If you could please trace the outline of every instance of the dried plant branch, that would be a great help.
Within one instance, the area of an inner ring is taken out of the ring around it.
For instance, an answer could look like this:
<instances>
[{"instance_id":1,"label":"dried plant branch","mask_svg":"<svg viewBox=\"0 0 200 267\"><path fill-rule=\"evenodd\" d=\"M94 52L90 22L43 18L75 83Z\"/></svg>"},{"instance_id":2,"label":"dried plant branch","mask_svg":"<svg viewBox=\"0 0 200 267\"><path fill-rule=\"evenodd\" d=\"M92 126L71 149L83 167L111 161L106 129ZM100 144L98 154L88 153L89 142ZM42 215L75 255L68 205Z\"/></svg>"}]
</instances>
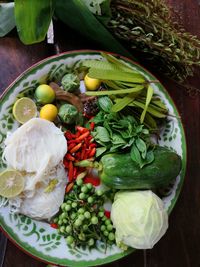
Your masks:
<instances>
[{"instance_id":1,"label":"dried plant branch","mask_svg":"<svg viewBox=\"0 0 200 267\"><path fill-rule=\"evenodd\" d=\"M173 13L164 0L111 0L111 8L112 16L108 26L110 30L117 38L121 39L126 46L134 53L138 51L148 60L152 61L156 66L156 68L170 77L182 81L188 77L193 75L193 66L200 66L200 40L196 37L185 31L181 24L173 20L177 15Z\"/></svg>"}]
</instances>

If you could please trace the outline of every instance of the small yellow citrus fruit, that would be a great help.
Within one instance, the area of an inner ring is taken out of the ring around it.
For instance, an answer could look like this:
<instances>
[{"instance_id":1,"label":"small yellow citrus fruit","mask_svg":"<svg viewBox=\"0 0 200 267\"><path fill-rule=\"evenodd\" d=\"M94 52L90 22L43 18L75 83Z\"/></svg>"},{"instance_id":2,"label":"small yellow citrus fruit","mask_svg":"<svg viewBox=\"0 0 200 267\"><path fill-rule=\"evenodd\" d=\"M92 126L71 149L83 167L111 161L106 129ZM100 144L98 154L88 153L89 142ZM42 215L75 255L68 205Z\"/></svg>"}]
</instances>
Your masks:
<instances>
[{"instance_id":1,"label":"small yellow citrus fruit","mask_svg":"<svg viewBox=\"0 0 200 267\"><path fill-rule=\"evenodd\" d=\"M47 104L43 106L40 111L40 118L45 119L50 121L54 121L55 120L58 113L58 110L56 106L52 104Z\"/></svg>"},{"instance_id":2,"label":"small yellow citrus fruit","mask_svg":"<svg viewBox=\"0 0 200 267\"><path fill-rule=\"evenodd\" d=\"M48 104L53 102L55 98L55 94L54 90L48 85L46 84L42 84L38 86L35 92L35 95L37 102L44 104Z\"/></svg>"},{"instance_id":3,"label":"small yellow citrus fruit","mask_svg":"<svg viewBox=\"0 0 200 267\"><path fill-rule=\"evenodd\" d=\"M16 120L22 124L33 118L37 116L37 108L35 102L31 99L27 97L23 97L19 99L14 103L13 110L13 115Z\"/></svg>"},{"instance_id":4,"label":"small yellow citrus fruit","mask_svg":"<svg viewBox=\"0 0 200 267\"><path fill-rule=\"evenodd\" d=\"M21 193L23 191L24 187L24 178L21 173L15 170L6 170L1 173L0 174L0 195L4 197L9 198L15 197Z\"/></svg>"},{"instance_id":5,"label":"small yellow citrus fruit","mask_svg":"<svg viewBox=\"0 0 200 267\"><path fill-rule=\"evenodd\" d=\"M100 87L101 83L101 81L99 79L91 78L88 76L88 73L84 78L84 83L87 90L96 90Z\"/></svg>"}]
</instances>

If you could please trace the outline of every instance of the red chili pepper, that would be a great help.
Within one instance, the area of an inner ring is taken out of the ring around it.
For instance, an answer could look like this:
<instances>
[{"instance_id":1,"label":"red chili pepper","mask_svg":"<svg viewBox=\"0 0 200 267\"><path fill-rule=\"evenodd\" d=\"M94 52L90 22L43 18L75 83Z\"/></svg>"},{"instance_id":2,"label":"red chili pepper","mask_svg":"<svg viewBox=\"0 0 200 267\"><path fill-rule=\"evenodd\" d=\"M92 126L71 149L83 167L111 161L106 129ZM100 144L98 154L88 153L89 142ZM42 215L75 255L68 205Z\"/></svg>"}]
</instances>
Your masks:
<instances>
[{"instance_id":1,"label":"red chili pepper","mask_svg":"<svg viewBox=\"0 0 200 267\"><path fill-rule=\"evenodd\" d=\"M83 160L85 155L86 155L86 144L83 144L82 151L81 152L80 159Z\"/></svg>"},{"instance_id":2,"label":"red chili pepper","mask_svg":"<svg viewBox=\"0 0 200 267\"><path fill-rule=\"evenodd\" d=\"M63 159L63 163L66 169L67 168L69 167L69 161L65 158Z\"/></svg>"},{"instance_id":3,"label":"red chili pepper","mask_svg":"<svg viewBox=\"0 0 200 267\"><path fill-rule=\"evenodd\" d=\"M76 134L76 138L78 138L81 134L81 132L77 131Z\"/></svg>"},{"instance_id":4,"label":"red chili pepper","mask_svg":"<svg viewBox=\"0 0 200 267\"><path fill-rule=\"evenodd\" d=\"M68 179L70 183L73 179L73 165L72 161L69 162L68 173Z\"/></svg>"},{"instance_id":5,"label":"red chili pepper","mask_svg":"<svg viewBox=\"0 0 200 267\"><path fill-rule=\"evenodd\" d=\"M66 192L67 194L70 190L71 192L71 190L73 187L74 183L73 182L69 183L66 187L65 193Z\"/></svg>"},{"instance_id":6,"label":"red chili pepper","mask_svg":"<svg viewBox=\"0 0 200 267\"><path fill-rule=\"evenodd\" d=\"M93 139L93 136L91 135L89 135L87 139L87 140L91 141L89 140Z\"/></svg>"},{"instance_id":7,"label":"red chili pepper","mask_svg":"<svg viewBox=\"0 0 200 267\"><path fill-rule=\"evenodd\" d=\"M89 119L91 119L93 117L89 115L84 112L83 115L85 117Z\"/></svg>"},{"instance_id":8,"label":"red chili pepper","mask_svg":"<svg viewBox=\"0 0 200 267\"><path fill-rule=\"evenodd\" d=\"M83 181L85 182L83 183L90 183L94 185L95 186L99 186L100 184L100 179L96 177L94 177L86 176Z\"/></svg>"},{"instance_id":9,"label":"red chili pepper","mask_svg":"<svg viewBox=\"0 0 200 267\"><path fill-rule=\"evenodd\" d=\"M104 214L109 220L111 212L107 210L106 211L105 209Z\"/></svg>"},{"instance_id":10,"label":"red chili pepper","mask_svg":"<svg viewBox=\"0 0 200 267\"><path fill-rule=\"evenodd\" d=\"M67 160L71 161L75 161L75 159L72 155L71 156L68 152L65 157Z\"/></svg>"},{"instance_id":11,"label":"red chili pepper","mask_svg":"<svg viewBox=\"0 0 200 267\"><path fill-rule=\"evenodd\" d=\"M73 172L73 178L76 179L77 175L77 167L74 167Z\"/></svg>"},{"instance_id":12,"label":"red chili pepper","mask_svg":"<svg viewBox=\"0 0 200 267\"><path fill-rule=\"evenodd\" d=\"M95 147L93 148L92 149L88 155L89 159L90 158L94 156L96 152L96 148Z\"/></svg>"},{"instance_id":13,"label":"red chili pepper","mask_svg":"<svg viewBox=\"0 0 200 267\"><path fill-rule=\"evenodd\" d=\"M96 123L92 122L90 124L90 130L94 130L95 124Z\"/></svg>"},{"instance_id":14,"label":"red chili pepper","mask_svg":"<svg viewBox=\"0 0 200 267\"><path fill-rule=\"evenodd\" d=\"M89 130L86 130L88 131L84 133L74 140L77 142L79 142L83 140L87 137L88 137L90 133L89 134Z\"/></svg>"},{"instance_id":15,"label":"red chili pepper","mask_svg":"<svg viewBox=\"0 0 200 267\"><path fill-rule=\"evenodd\" d=\"M69 140L68 143L67 141L68 145L74 143L72 144L76 144L76 141L72 139L73 140Z\"/></svg>"},{"instance_id":16,"label":"red chili pepper","mask_svg":"<svg viewBox=\"0 0 200 267\"><path fill-rule=\"evenodd\" d=\"M67 139L71 139L72 137L72 133L70 131L66 131L65 134L64 134Z\"/></svg>"},{"instance_id":17,"label":"red chili pepper","mask_svg":"<svg viewBox=\"0 0 200 267\"><path fill-rule=\"evenodd\" d=\"M81 134L87 131L88 129L81 126L76 126L76 128Z\"/></svg>"},{"instance_id":18,"label":"red chili pepper","mask_svg":"<svg viewBox=\"0 0 200 267\"><path fill-rule=\"evenodd\" d=\"M70 143L68 146L68 151L70 151L74 146L75 148L76 143Z\"/></svg>"},{"instance_id":19,"label":"red chili pepper","mask_svg":"<svg viewBox=\"0 0 200 267\"><path fill-rule=\"evenodd\" d=\"M80 151L76 153L76 159L80 161L81 153Z\"/></svg>"},{"instance_id":20,"label":"red chili pepper","mask_svg":"<svg viewBox=\"0 0 200 267\"><path fill-rule=\"evenodd\" d=\"M95 146L95 149L97 145L95 144L97 143L90 143L89 148L94 148Z\"/></svg>"},{"instance_id":21,"label":"red chili pepper","mask_svg":"<svg viewBox=\"0 0 200 267\"><path fill-rule=\"evenodd\" d=\"M76 134L71 134L72 139L73 138L76 138Z\"/></svg>"},{"instance_id":22,"label":"red chili pepper","mask_svg":"<svg viewBox=\"0 0 200 267\"><path fill-rule=\"evenodd\" d=\"M78 151L82 145L82 143L80 143L78 144L72 148L69 152L72 153L74 153Z\"/></svg>"},{"instance_id":23,"label":"red chili pepper","mask_svg":"<svg viewBox=\"0 0 200 267\"><path fill-rule=\"evenodd\" d=\"M50 226L53 228L57 229L58 227L59 226L55 223L51 223Z\"/></svg>"}]
</instances>

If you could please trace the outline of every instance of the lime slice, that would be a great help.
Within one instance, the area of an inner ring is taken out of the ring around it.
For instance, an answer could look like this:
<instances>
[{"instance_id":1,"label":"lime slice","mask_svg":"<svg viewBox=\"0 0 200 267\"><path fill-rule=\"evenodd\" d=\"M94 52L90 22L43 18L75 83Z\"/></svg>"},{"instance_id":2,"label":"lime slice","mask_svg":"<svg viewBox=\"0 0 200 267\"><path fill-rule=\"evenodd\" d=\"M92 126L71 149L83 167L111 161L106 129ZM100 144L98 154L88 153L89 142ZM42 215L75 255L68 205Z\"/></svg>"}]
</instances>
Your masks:
<instances>
[{"instance_id":1,"label":"lime slice","mask_svg":"<svg viewBox=\"0 0 200 267\"><path fill-rule=\"evenodd\" d=\"M23 98L18 99L15 103L13 107L13 114L16 120L22 124L33 118L37 116L37 108L35 102L31 99L27 97L23 97Z\"/></svg>"},{"instance_id":2,"label":"lime slice","mask_svg":"<svg viewBox=\"0 0 200 267\"><path fill-rule=\"evenodd\" d=\"M15 170L6 170L1 173L0 174L0 195L7 198L11 198L16 196L20 194L23 190L24 186L24 178L21 173Z\"/></svg>"}]
</instances>

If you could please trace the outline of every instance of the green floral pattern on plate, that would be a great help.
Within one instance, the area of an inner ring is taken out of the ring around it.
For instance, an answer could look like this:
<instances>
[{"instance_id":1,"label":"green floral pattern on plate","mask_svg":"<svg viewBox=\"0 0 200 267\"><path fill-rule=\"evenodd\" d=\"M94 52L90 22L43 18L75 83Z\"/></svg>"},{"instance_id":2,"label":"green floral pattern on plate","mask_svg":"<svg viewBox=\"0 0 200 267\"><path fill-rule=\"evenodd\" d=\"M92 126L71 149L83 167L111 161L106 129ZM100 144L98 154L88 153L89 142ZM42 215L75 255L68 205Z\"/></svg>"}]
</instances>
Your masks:
<instances>
[{"instance_id":1,"label":"green floral pattern on plate","mask_svg":"<svg viewBox=\"0 0 200 267\"><path fill-rule=\"evenodd\" d=\"M74 249L67 246L63 237L58 234L56 230L50 227L48 223L44 222L40 222L21 215L16 215L8 213L8 206L0 207L0 224L3 230L24 250L36 257L45 261L64 266L91 266L103 264L116 260L130 253L133 249L123 252L115 246L106 248L104 244L99 242L97 249L90 250L87 248ZM34 91L38 84L54 79L59 80L65 73L79 64L80 60L91 58L101 58L100 53L95 51L76 51L49 58L40 62L21 75L6 91L3 95L0 101L0 156L2 157L4 146L4 141L8 132L15 129L20 125L14 119L12 115L12 107L17 97L26 96L32 96ZM160 83L152 85L155 91L163 100L169 109L170 114L174 115L167 123L159 141L160 145L166 146L171 148L183 157L183 166L181 174L177 177L176 181L172 186L167 196L163 198L164 204L170 213L179 195L184 178L186 163L186 147L184 131L176 109L170 97ZM156 80L153 76L141 67L135 63L127 61L133 68L139 70L148 80ZM0 168L2 169L6 167L1 159Z\"/></svg>"}]
</instances>

